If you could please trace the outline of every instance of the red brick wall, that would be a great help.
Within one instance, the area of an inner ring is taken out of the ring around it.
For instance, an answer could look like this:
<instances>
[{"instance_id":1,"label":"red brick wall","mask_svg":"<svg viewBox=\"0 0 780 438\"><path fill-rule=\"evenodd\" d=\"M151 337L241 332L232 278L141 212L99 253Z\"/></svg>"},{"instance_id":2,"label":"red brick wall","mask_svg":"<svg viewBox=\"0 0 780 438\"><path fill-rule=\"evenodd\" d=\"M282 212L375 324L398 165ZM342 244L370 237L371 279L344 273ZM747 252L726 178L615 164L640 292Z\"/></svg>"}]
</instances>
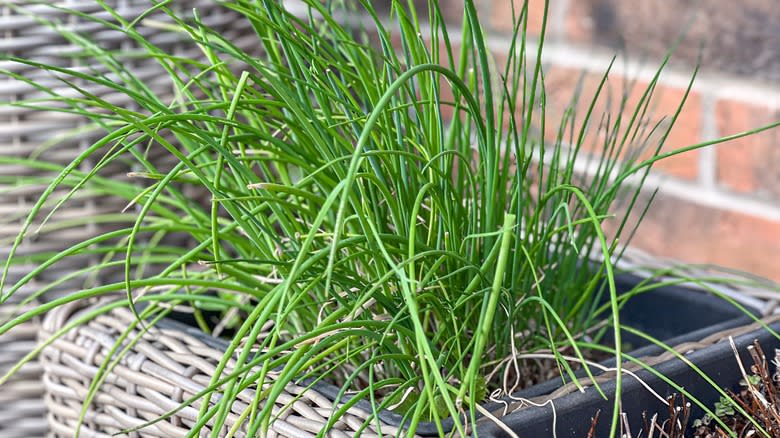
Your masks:
<instances>
[{"instance_id":1,"label":"red brick wall","mask_svg":"<svg viewBox=\"0 0 780 438\"><path fill-rule=\"evenodd\" d=\"M667 142L667 149L689 145L742 131L780 119L780 8L771 0L710 0L703 2L684 0L550 0L546 49L544 60L550 115L554 117L556 101L561 109L573 93L580 75L584 71L586 88L600 77L614 54L621 54L610 77L610 84L622 84L624 75L636 80L639 88L648 83L669 48L681 35L685 34L657 88L654 114L673 115L697 62L703 67L678 121ZM780 130L776 130L674 158L658 165L649 184L661 187L656 204L644 221L633 244L654 254L694 263L711 263L744 270L780 281ZM475 0L496 53L504 52L512 31L512 1L518 12L524 0ZM529 31L537 37L541 28L544 0L530 0ZM440 0L439 4L456 25L460 22L463 0Z\"/></svg>"}]
</instances>

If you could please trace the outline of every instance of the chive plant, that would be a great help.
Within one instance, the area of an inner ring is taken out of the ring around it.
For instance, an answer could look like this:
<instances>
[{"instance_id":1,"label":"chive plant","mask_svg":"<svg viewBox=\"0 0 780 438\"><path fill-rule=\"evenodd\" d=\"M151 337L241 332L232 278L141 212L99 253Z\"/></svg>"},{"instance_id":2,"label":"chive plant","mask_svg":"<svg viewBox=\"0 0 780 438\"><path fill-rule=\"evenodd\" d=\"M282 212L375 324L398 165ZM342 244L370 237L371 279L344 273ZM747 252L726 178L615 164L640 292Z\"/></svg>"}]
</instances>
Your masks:
<instances>
[{"instance_id":1,"label":"chive plant","mask_svg":"<svg viewBox=\"0 0 780 438\"><path fill-rule=\"evenodd\" d=\"M32 211L12 250L31 232L45 205L61 206L80 191L99 189L126 198L134 218L116 229L48 258L16 285L1 280L4 301L38 273L72 255L95 251L105 260L83 272L122 268L124 276L115 283L92 286L42 305L1 327L0 334L20 321L67 302L119 291L144 325L167 313L173 304L190 308L204 332L215 330L207 315L217 314L232 341L202 399L198 425L219 431L239 390L263 387L246 416L249 437L267 429L273 420L271 406L288 382L330 382L342 388L336 402L368 400L373 408L368 424L385 408L402 414L410 432L421 422L433 421L444 436L443 419L454 418L453 433L468 434L488 393L529 377L513 374L512 358L518 353L551 352L564 382L573 375L563 353L584 360L585 333L601 322L613 333L619 396L621 359L619 305L612 264L621 254L616 248L634 232L626 211L645 211L638 197L644 177L656 160L725 140L659 153L686 99L668 122L647 127L646 121L660 69L633 109L620 98L612 118L594 112L609 74L603 76L594 95L572 103L559 120L547 120L544 70L539 62L544 46L544 31L535 45L526 44L527 3L518 8L510 47L498 63L490 53L473 1L466 0L463 23L457 31L447 28L437 1L417 10L411 2L391 1L389 26L368 0L349 3L305 0L305 13L293 14L278 0L232 0L222 3L252 25L258 45L247 52L211 29L197 16L187 21L169 10L170 1L155 3L149 11L167 13L170 22L149 21L145 15L130 20L102 2L111 19L69 12L125 35L168 74L174 97L166 100L155 94L122 63L124 53L104 49L84 35L70 32L65 24L35 17L83 49L78 55L102 64L101 72L60 67L31 59L7 59L51 73L69 92L5 71L4 75L35 85L45 98L6 104L86 116L105 135L59 172ZM142 36L144 25L166 26L202 50L202 58L187 58L164 52ZM81 84L88 84L133 97L135 108L119 108ZM101 178L100 170L117 161L136 167L128 181ZM111 365L108 360L90 389L86 407ZM593 172L584 177L575 170L575 163L589 158ZM166 245L166 236L189 235L186 245ZM586 132L597 128L606 132L595 145ZM90 173L78 168L86 158L98 163ZM54 166L37 161L14 159L15 164ZM615 402L611 431L616 432L619 406ZM235 359L235 372L223 375L229 359ZM168 155L167 165L148 157ZM52 195L64 186L69 189L64 197ZM609 235L603 229L607 219L613 222ZM5 263L5 273L15 261L12 256ZM328 427L344 412L336 410ZM588 262L595 252L601 262Z\"/></svg>"}]
</instances>

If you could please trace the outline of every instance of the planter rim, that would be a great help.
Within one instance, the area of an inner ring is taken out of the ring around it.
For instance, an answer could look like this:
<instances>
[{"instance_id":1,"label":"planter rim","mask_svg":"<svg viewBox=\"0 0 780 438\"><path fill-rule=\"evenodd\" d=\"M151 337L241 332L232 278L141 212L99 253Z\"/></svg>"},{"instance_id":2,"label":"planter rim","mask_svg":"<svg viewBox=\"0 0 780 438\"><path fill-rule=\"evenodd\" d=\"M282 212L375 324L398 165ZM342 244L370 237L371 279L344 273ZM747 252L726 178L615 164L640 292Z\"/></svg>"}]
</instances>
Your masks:
<instances>
[{"instance_id":1,"label":"planter rim","mask_svg":"<svg viewBox=\"0 0 780 438\"><path fill-rule=\"evenodd\" d=\"M682 354L686 360L700 368L707 366L718 367L725 365L730 368L738 366L731 346L728 340L732 339L743 362L745 361L746 347L752 345L757 339L763 347L767 341L773 341L780 347L780 339L761 325L764 324L776 333L780 333L780 313L759 319L761 323L753 323L719 332L712 333L712 337L719 336L719 341L701 345L699 349L692 345L688 346L693 349ZM604 399L590 386L582 393L570 393L556 399L556 411L561 413L586 409ZM501 418L502 422L513 431L522 427L539 426L540 412L545 406L530 406L526 409L520 409L510 412ZM644 394L650 394L649 388L661 383L653 374L643 368L634 372L635 377L625 378L623 382L623 395L637 390ZM691 371L688 364L675 357L651 366L655 371L674 380L678 376ZM496 436L502 434L496 424L485 422L479 428L480 436ZM561 427L559 422L556 436L565 437L583 436L572 431L579 425ZM612 379L601 385L602 390L610 397L609 404L613 401L616 381ZM733 374L719 370L718 377L742 378L736 368ZM579 411L577 417L586 422L588 417L594 415L598 409L594 409L587 413ZM719 387L731 387L730 383L725 385L714 378ZM636 421L636 418L629 418L628 421ZM582 415L588 415L583 420Z\"/></svg>"}]
</instances>

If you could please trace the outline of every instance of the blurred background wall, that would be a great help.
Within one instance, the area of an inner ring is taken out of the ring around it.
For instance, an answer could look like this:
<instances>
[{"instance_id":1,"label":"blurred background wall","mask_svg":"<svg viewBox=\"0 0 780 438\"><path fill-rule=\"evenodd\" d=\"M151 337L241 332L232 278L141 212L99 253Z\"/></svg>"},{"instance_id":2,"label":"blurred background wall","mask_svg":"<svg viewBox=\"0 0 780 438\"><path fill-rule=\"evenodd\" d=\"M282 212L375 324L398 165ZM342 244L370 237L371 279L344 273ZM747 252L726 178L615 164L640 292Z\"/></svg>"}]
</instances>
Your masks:
<instances>
[{"instance_id":1,"label":"blurred background wall","mask_svg":"<svg viewBox=\"0 0 780 438\"><path fill-rule=\"evenodd\" d=\"M665 151L739 132L780 119L780 9L773 0L550 0L543 64L548 94L548 121L556 121L555 111L562 112L580 83L585 91L593 90L615 54L619 54L609 80L610 88L623 87L625 78L635 81L630 101L649 83L668 50L685 31L685 35L656 88L653 110L656 115L673 116L698 62L702 67L683 110L664 147ZM657 164L648 186L661 188L632 245L654 254L693 263L711 263L742 270L780 281L780 129L690 153ZM512 34L512 6L519 13L523 0L475 0L496 54L505 53ZM450 32L460 28L464 0L440 0L440 6L451 23ZM537 39L542 26L544 0L530 0L529 40Z\"/></svg>"}]
</instances>

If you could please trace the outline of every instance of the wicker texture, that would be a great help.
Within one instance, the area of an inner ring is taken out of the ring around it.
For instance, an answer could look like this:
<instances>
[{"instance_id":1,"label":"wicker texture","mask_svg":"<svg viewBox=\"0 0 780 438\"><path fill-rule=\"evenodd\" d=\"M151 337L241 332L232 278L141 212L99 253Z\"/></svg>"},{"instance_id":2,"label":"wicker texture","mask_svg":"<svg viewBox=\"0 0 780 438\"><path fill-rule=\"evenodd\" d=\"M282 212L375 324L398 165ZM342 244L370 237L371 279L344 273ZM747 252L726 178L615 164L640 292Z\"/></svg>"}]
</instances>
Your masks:
<instances>
[{"instance_id":1,"label":"wicker texture","mask_svg":"<svg viewBox=\"0 0 780 438\"><path fill-rule=\"evenodd\" d=\"M746 281L745 273L733 273L723 268L709 265L687 265L682 262L654 256L634 248L626 248L619 263L619 268L640 276L652 278L657 280L687 278L696 279L695 282L685 282L682 286L694 289L705 289L699 281L703 281L708 290L724 294L746 306L756 309L763 315L767 315L780 312L778 304L778 285L768 280L757 278ZM592 253L592 260L603 260L600 250ZM719 281L706 281L708 277Z\"/></svg>"},{"instance_id":2,"label":"wicker texture","mask_svg":"<svg viewBox=\"0 0 780 438\"><path fill-rule=\"evenodd\" d=\"M133 427L158 417L205 388L211 379L224 352L203 339L180 330L151 327L119 362L102 385L88 412L80 434L85 437L107 437L123 429ZM40 359L43 364L50 424L54 437L72 437L90 383L120 335L133 322L133 316L127 308L120 308L73 329L44 349ZM316 392L291 383L276 402L269 437L312 438L324 427L333 411L333 402ZM200 405L199 401L170 418L131 434L135 437L183 437L195 422ZM335 437L361 436L378 437L376 421L371 421L366 429L362 429L369 413L352 407L326 436ZM45 339L88 308L84 303L74 303L49 312L43 324L41 339ZM222 434L226 434L254 398L255 391L247 388L233 405ZM383 423L381 427L382 435L394 436L399 429ZM234 369L235 361L230 362L222 375L227 375ZM125 342L129 342L139 336L135 329ZM237 436L246 436L243 427Z\"/></svg>"},{"instance_id":3,"label":"wicker texture","mask_svg":"<svg viewBox=\"0 0 780 438\"><path fill-rule=\"evenodd\" d=\"M137 47L121 32L107 30L100 25L51 6L59 6L75 10L110 21L112 17L94 0L62 0L52 3L24 0L0 1L0 53L85 71L106 71L96 62L72 56L80 50L51 28L38 22L33 16L63 23L67 29L89 37L100 46L130 54ZM6 106L0 106L0 158L23 159L40 157L45 162L66 165L103 134L99 130L89 129L86 119L67 114ZM38 230L39 222L34 223L16 254L21 256L60 251L74 244L115 228L118 224L100 219L101 215L119 213L127 202L98 191L81 191L78 195L63 205L44 227ZM31 208L57 172L6 162L0 162L0 262L5 263L12 244ZM0 389L0 438L43 436L47 430L39 364L31 363ZM183 17L191 16L192 9L197 8L204 23L234 39L239 47L249 47L249 25L236 20L236 14L220 6L212 0L194 0L173 5L180 7ZM33 321L0 337L0 374L4 373L34 346L37 322ZM168 80L157 60L129 56L121 62L160 97L173 96ZM193 57L202 56L201 51L192 44L182 44L184 36L156 26L145 26L142 22L136 29L149 40L168 52ZM96 259L85 257L68 257L40 275L26 290L30 291L56 280L75 269L82 269ZM4 76L0 81L0 102L11 102L48 96L23 81ZM16 63L0 60L0 67L50 87L66 95L73 95L66 85L50 74ZM152 5L148 0L107 0L124 17L133 20ZM132 108L130 99L109 89L81 83L88 91L118 106ZM117 163L102 169L99 175L114 179L125 178L129 168ZM30 271L33 265L14 265L6 284L12 284ZM83 280L74 279L53 289L47 297L83 286ZM0 306L0 324L20 310L10 302ZM94 160L85 160L78 170L89 171L96 164ZM150 18L160 21L171 21L161 13L154 13ZM56 191L51 199L57 200L67 192L63 189ZM44 217L51 209L44 207L39 217ZM24 297L24 290L16 295L17 301ZM23 187L18 184L23 177L26 181Z\"/></svg>"},{"instance_id":4,"label":"wicker texture","mask_svg":"<svg viewBox=\"0 0 780 438\"><path fill-rule=\"evenodd\" d=\"M102 134L99 129L89 129L88 121L78 116L32 109L3 106L0 110L0 157L40 158L49 163L67 165ZM1 6L0 11L0 52L83 71L106 73L105 65L71 56L79 50L45 25L36 22L10 6ZM23 255L60 250L111 228L113 224L99 225L96 220L87 225L78 223L68 227L63 224L74 219L95 218L102 214L118 213L127 202L112 198L105 193L83 191L64 206L34 238L24 241L16 254ZM40 195L56 173L46 170L37 170L24 165L4 164L0 169L0 258L5 258L13 238L18 234L21 224ZM23 6L24 11L50 20L63 22L70 31L90 35L101 47L128 54L127 60L120 57L121 62L162 99L174 95L169 80L157 60L133 57L132 52L138 48L123 33L101 29L101 25L69 15L45 5ZM152 26L139 25L137 31L167 52L197 58L201 50L192 44L181 44L184 36ZM242 31L236 24L235 15L210 0L189 1L185 9L197 8L203 16L204 23L218 29L225 29L228 34ZM65 95L74 95L70 87L44 71L18 63L1 61L0 68L23 76ZM0 79L0 102L49 97L33 86L12 78ZM133 108L131 98L104 87L81 83L76 79L75 84L119 107ZM111 21L110 17L95 0L72 0L58 3L59 5ZM151 6L147 0L113 0L118 12L125 17L134 18ZM129 169L117 162L99 171L102 177L125 178ZM83 267L83 260L69 258L67 264L59 263L57 268ZM14 189L14 178L37 178L31 183ZM95 165L95 160L86 159L80 166L81 171L91 171ZM150 20L169 21L159 13L151 15ZM43 279L59 277L55 269L44 275ZM68 191L61 189L50 199L58 199ZM39 223L34 223L30 230L37 230ZM15 272L24 272L26 268L22 267Z\"/></svg>"},{"instance_id":5,"label":"wicker texture","mask_svg":"<svg viewBox=\"0 0 780 438\"><path fill-rule=\"evenodd\" d=\"M0 389L0 438L29 437L36 437L45 435L47 428L44 416L46 410L43 398L44 388L41 378L42 368L39 362L34 361L25 365L6 382ZM0 375L3 375L13 367L17 361L36 346L36 336L39 328L37 319L16 327L13 332L0 337ZM0 321L4 321L11 316L17 304L15 300L0 306Z\"/></svg>"}]
</instances>

